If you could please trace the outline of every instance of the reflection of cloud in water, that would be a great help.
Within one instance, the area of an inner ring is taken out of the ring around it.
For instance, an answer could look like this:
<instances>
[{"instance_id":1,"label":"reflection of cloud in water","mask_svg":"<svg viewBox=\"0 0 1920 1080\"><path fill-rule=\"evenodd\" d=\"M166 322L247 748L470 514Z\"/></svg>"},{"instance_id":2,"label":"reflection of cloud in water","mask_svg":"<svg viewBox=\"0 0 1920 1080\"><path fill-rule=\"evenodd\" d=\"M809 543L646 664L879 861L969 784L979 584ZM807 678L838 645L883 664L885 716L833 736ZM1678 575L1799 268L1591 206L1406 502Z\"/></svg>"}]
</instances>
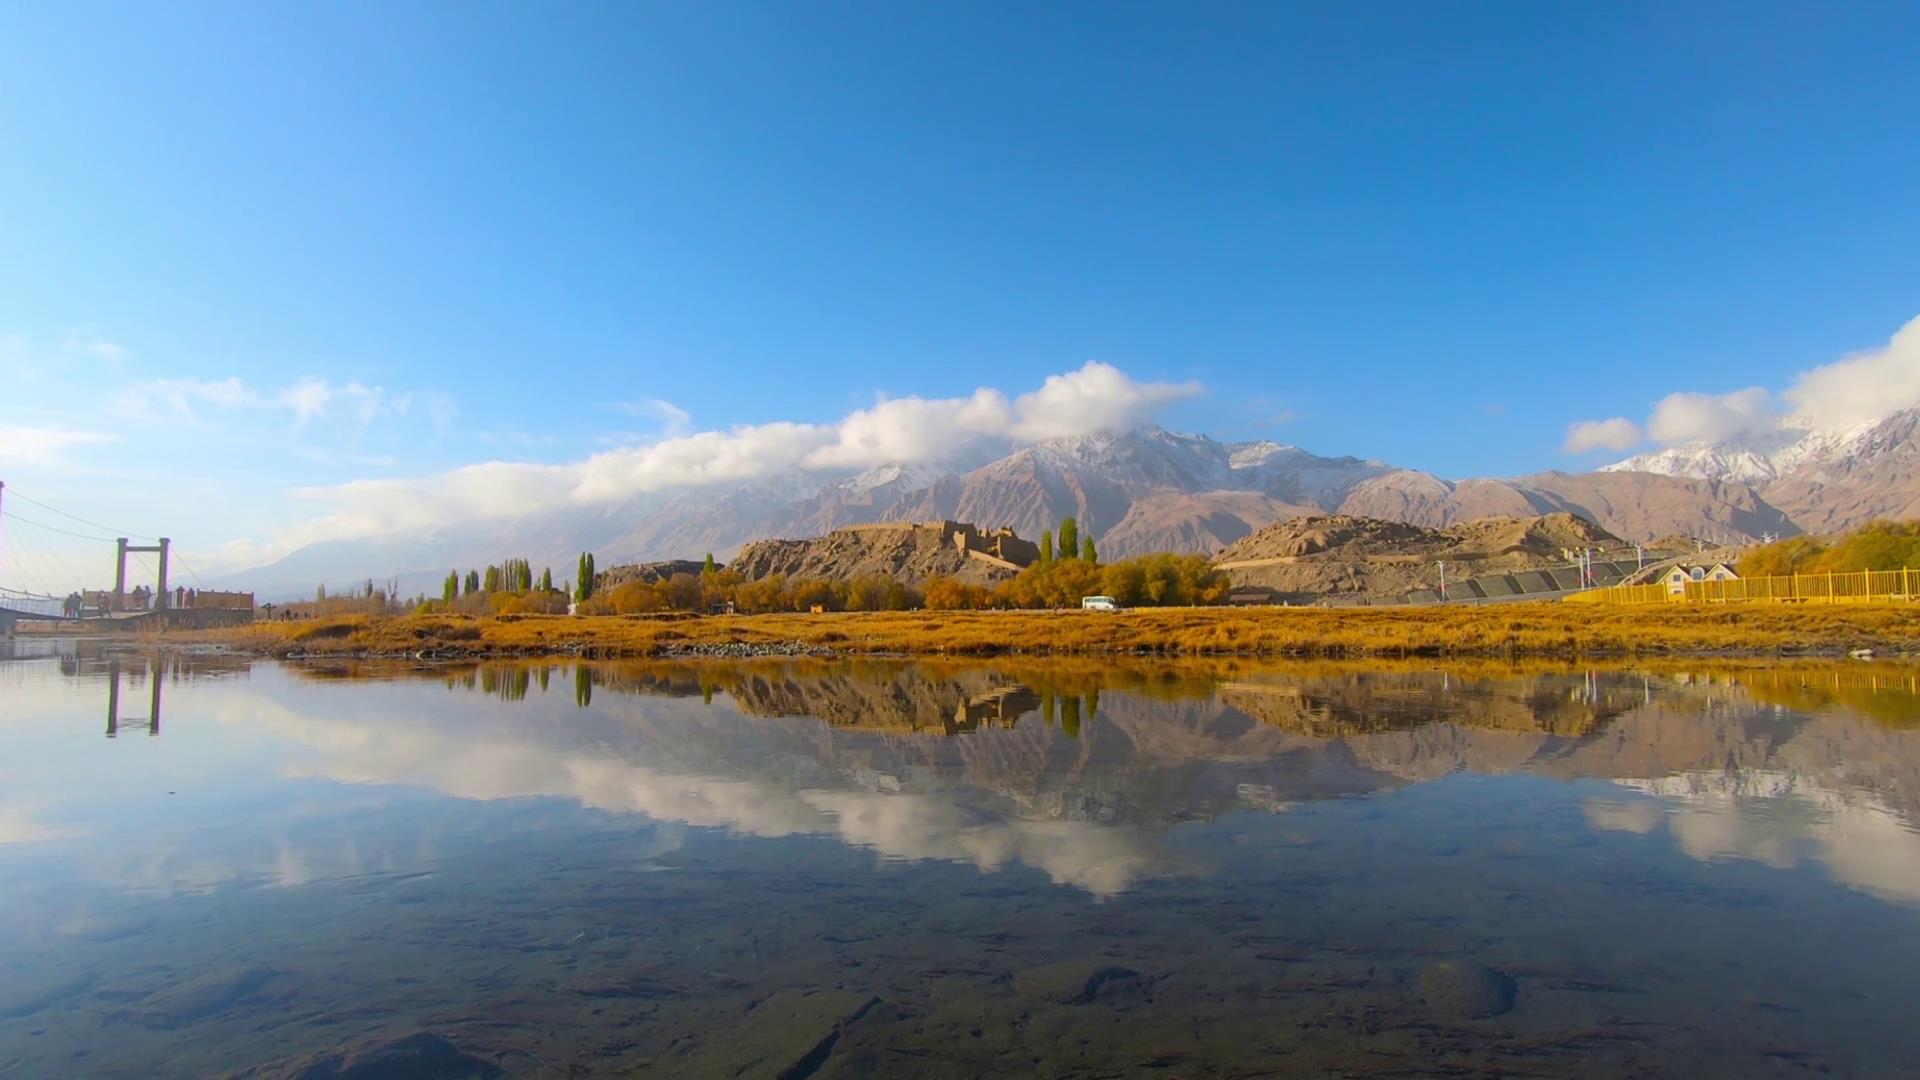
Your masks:
<instances>
[{"instance_id":1,"label":"reflection of cloud in water","mask_svg":"<svg viewBox=\"0 0 1920 1080\"><path fill-rule=\"evenodd\" d=\"M1137 880L1171 872L1170 860L1139 831L1075 821L1041 820L977 821L958 805L929 796L819 791L803 793L806 801L833 814L838 835L848 843L872 849L890 857L968 862L988 872L1013 861L1042 870L1057 884L1074 885L1103 896L1125 891Z\"/></svg>"},{"instance_id":2,"label":"reflection of cloud in water","mask_svg":"<svg viewBox=\"0 0 1920 1080\"><path fill-rule=\"evenodd\" d=\"M76 826L51 824L40 820L37 816L41 808L36 805L13 804L0 807L0 844L37 844L79 838L87 835L89 830Z\"/></svg>"},{"instance_id":3,"label":"reflection of cloud in water","mask_svg":"<svg viewBox=\"0 0 1920 1080\"><path fill-rule=\"evenodd\" d=\"M361 709L337 718L295 713L278 702L247 695L242 703L230 687L218 710L235 721L266 728L320 751L319 759L288 768L288 774L351 783L382 783L422 788L465 799L564 798L593 809L766 838L823 834L894 859L964 862L990 872L1012 863L1035 867L1058 884L1077 886L1099 895L1118 894L1144 878L1178 872L1174 860L1142 829L1080 821L1019 819L981 790L967 787L901 794L897 777L840 770L831 759L810 770L810 783L755 776L730 776L651 764L657 750L681 749L673 746L547 746L535 740L546 728L518 713L515 727L440 727L417 716L389 719ZM650 702L644 707L653 721L673 720L676 702ZM703 721L747 725L762 723L700 708ZM823 786L836 777L886 790L844 790ZM793 762L756 759L738 768L792 767ZM621 755L649 758L644 765Z\"/></svg>"},{"instance_id":4,"label":"reflection of cloud in water","mask_svg":"<svg viewBox=\"0 0 1920 1080\"><path fill-rule=\"evenodd\" d=\"M1871 794L1838 792L1810 782L1802 775L1779 770L1745 770L1727 773L1688 773L1665 778L1615 781L1621 786L1649 797L1643 801L1589 800L1584 807L1588 823L1601 830L1651 833L1664 821L1680 850L1697 860L1744 859L1786 869L1809 857L1825 866L1836 881L1884 899L1920 904L1920 834Z\"/></svg>"}]
</instances>

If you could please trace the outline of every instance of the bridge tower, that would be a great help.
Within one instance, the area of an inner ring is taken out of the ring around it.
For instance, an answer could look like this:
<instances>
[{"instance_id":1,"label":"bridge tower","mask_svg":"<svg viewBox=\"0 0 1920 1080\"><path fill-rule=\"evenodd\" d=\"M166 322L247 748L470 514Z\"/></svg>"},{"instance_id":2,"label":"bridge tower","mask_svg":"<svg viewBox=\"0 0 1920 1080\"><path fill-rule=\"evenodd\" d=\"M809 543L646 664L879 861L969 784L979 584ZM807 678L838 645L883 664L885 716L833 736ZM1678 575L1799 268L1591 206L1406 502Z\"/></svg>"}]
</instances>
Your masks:
<instances>
[{"instance_id":1,"label":"bridge tower","mask_svg":"<svg viewBox=\"0 0 1920 1080\"><path fill-rule=\"evenodd\" d=\"M157 586L154 604L154 611L170 607L170 596L168 587L170 540L164 537L159 538L156 546L130 546L129 537L117 538L117 558L113 602L114 611L123 610L126 584L126 563L128 554L155 553L158 557Z\"/></svg>"}]
</instances>

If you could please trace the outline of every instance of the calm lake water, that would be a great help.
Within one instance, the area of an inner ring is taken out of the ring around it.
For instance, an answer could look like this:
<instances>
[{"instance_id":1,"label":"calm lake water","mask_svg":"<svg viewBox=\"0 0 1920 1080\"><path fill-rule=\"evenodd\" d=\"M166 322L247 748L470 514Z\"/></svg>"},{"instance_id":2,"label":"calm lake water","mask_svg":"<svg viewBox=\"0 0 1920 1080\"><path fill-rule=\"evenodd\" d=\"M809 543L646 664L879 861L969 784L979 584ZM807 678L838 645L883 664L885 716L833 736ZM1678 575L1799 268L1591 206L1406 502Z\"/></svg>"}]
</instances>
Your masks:
<instances>
[{"instance_id":1,"label":"calm lake water","mask_svg":"<svg viewBox=\"0 0 1920 1080\"><path fill-rule=\"evenodd\" d=\"M821 663L465 667L303 666L23 639L0 658L0 1077L427 1076L1898 1076L1920 1064L1920 710L1911 669L1874 666L1685 673L1007 664Z\"/></svg>"}]
</instances>

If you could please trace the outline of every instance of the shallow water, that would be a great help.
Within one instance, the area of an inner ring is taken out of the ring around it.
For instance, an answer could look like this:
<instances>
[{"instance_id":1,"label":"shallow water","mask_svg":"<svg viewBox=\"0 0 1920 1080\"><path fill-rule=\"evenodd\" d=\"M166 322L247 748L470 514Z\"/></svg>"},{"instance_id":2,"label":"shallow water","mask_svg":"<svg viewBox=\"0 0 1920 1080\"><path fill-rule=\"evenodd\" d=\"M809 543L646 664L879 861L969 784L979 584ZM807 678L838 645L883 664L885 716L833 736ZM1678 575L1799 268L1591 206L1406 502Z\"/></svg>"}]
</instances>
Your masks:
<instances>
[{"instance_id":1,"label":"shallow water","mask_svg":"<svg viewBox=\"0 0 1920 1080\"><path fill-rule=\"evenodd\" d=\"M288 666L212 655L153 656L86 643L22 640L0 663L0 1077L276 1075L749 1076L1891 1076L1920 1061L1911 992L1920 961L1920 715L1911 670L1871 667L1733 672L1542 672L898 663L481 667Z\"/></svg>"}]
</instances>

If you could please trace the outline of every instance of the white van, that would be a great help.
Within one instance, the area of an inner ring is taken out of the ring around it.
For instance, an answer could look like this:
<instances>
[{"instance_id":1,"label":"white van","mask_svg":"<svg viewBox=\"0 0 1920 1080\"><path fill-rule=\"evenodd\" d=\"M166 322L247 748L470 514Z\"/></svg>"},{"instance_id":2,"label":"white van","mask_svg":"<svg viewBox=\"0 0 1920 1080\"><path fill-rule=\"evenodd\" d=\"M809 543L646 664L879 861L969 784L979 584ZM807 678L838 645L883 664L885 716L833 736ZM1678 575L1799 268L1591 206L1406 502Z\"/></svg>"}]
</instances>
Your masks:
<instances>
[{"instance_id":1,"label":"white van","mask_svg":"<svg viewBox=\"0 0 1920 1080\"><path fill-rule=\"evenodd\" d=\"M1110 596L1089 596L1082 599L1082 609L1086 611L1100 611L1117 612L1121 610L1120 605Z\"/></svg>"}]
</instances>

